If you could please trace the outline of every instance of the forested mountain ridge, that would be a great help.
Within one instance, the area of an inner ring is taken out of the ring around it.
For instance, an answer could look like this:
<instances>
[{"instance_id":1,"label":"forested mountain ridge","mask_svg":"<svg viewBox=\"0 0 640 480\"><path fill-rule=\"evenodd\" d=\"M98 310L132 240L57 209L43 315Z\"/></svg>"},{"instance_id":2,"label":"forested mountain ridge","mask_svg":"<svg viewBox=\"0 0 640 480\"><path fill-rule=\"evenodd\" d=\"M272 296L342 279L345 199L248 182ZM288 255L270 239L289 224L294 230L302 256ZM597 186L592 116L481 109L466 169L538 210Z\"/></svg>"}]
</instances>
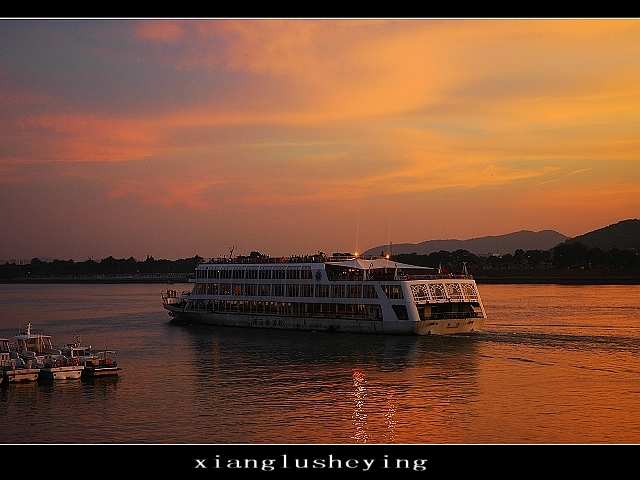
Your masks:
<instances>
[{"instance_id":1,"label":"forested mountain ridge","mask_svg":"<svg viewBox=\"0 0 640 480\"><path fill-rule=\"evenodd\" d=\"M382 252L386 253L390 250L391 255L412 253L425 254L442 251L466 250L476 255L505 254L514 254L517 249L528 250L547 250L570 238L560 233L552 230L545 230L537 232L526 230L495 236L488 236L461 240L455 239L429 240L415 244L409 243L404 243L380 246L369 249L363 254L368 255L378 255Z\"/></svg>"},{"instance_id":2,"label":"forested mountain ridge","mask_svg":"<svg viewBox=\"0 0 640 480\"><path fill-rule=\"evenodd\" d=\"M599 248L606 251L613 249L626 250L631 250L640 253L640 220L636 219L628 219L584 234L579 236L567 239L564 243L571 244L578 242L582 243L588 248Z\"/></svg>"},{"instance_id":3,"label":"forested mountain ridge","mask_svg":"<svg viewBox=\"0 0 640 480\"><path fill-rule=\"evenodd\" d=\"M402 254L428 254L441 251L448 251L465 250L476 255L496 255L515 254L516 250L550 250L562 243L571 244L578 242L582 243L588 248L599 248L605 251L613 249L626 250L640 252L640 219L629 219L574 237L568 237L554 230L544 230L536 232L527 230L501 235L480 237L464 240L452 239L430 240L418 243L403 243L379 246L368 249L364 255L378 255L382 252L395 255Z\"/></svg>"}]
</instances>

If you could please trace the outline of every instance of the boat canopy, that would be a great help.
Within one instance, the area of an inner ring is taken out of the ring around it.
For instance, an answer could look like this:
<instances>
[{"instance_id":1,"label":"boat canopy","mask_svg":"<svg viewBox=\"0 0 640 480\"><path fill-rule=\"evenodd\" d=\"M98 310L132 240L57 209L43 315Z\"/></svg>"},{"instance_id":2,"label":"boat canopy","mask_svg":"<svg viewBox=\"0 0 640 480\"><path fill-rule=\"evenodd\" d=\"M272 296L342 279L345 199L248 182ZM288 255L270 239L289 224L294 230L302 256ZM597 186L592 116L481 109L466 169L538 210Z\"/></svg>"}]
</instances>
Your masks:
<instances>
[{"instance_id":1,"label":"boat canopy","mask_svg":"<svg viewBox=\"0 0 640 480\"><path fill-rule=\"evenodd\" d=\"M335 262L326 262L326 264L345 268L349 268L363 270L395 269L406 271L411 270L420 270L426 272L424 273L437 271L438 269L431 267L418 266L396 262L385 258L366 259L356 258Z\"/></svg>"}]
</instances>

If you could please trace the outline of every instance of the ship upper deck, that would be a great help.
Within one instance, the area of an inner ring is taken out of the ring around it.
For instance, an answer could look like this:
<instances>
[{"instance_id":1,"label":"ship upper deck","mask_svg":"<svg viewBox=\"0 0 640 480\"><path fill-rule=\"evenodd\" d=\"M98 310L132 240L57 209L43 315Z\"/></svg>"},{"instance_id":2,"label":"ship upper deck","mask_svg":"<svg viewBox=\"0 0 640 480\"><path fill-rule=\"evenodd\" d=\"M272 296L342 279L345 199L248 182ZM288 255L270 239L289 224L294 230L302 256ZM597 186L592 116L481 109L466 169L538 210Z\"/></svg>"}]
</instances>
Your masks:
<instances>
[{"instance_id":1,"label":"ship upper deck","mask_svg":"<svg viewBox=\"0 0 640 480\"><path fill-rule=\"evenodd\" d=\"M327 278L334 281L367 280L410 280L459 279L472 279L472 276L464 272L458 275L441 273L439 268L420 266L401 263L384 256L330 256L320 255L271 258L267 256L251 257L213 258L200 263L196 269L196 278L237 278L270 279L310 280L316 278L316 274L319 270L326 272ZM205 272L214 270L213 275Z\"/></svg>"}]
</instances>

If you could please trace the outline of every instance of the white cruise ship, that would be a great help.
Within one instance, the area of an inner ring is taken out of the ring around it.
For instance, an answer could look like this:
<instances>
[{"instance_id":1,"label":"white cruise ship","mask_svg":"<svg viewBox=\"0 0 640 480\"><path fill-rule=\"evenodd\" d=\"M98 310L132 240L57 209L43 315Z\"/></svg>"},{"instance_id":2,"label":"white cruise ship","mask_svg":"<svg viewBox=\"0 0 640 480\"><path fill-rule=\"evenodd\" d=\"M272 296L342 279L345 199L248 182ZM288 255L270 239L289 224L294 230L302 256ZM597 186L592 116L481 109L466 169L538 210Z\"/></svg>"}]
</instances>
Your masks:
<instances>
[{"instance_id":1,"label":"white cruise ship","mask_svg":"<svg viewBox=\"0 0 640 480\"><path fill-rule=\"evenodd\" d=\"M460 275L444 274L437 269L398 263L386 257L327 257L321 254L312 256L280 258L265 257L232 259L214 259L199 264L191 281L194 285L191 291L179 293L170 289L162 293L162 304L174 319L186 322L224 326L309 331L326 331L381 334L458 334L482 330L486 315L474 278L464 272Z\"/></svg>"}]
</instances>

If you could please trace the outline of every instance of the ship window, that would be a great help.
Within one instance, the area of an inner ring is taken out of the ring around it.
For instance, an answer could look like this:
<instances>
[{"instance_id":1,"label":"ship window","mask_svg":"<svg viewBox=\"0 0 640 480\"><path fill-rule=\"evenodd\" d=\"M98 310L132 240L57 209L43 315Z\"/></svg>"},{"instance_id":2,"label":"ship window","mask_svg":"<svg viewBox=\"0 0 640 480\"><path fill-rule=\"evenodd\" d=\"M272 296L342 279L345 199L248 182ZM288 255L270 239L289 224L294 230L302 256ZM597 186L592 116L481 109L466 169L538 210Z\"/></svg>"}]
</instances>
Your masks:
<instances>
[{"instance_id":1,"label":"ship window","mask_svg":"<svg viewBox=\"0 0 640 480\"><path fill-rule=\"evenodd\" d=\"M221 291L221 295L230 295L231 293L231 284L227 283L223 283L220 285Z\"/></svg>"},{"instance_id":2,"label":"ship window","mask_svg":"<svg viewBox=\"0 0 640 480\"><path fill-rule=\"evenodd\" d=\"M329 285L318 285L316 291L316 297L329 297Z\"/></svg>"},{"instance_id":3,"label":"ship window","mask_svg":"<svg viewBox=\"0 0 640 480\"><path fill-rule=\"evenodd\" d=\"M260 296L269 296L270 294L270 284L260 284L258 290Z\"/></svg>"},{"instance_id":4,"label":"ship window","mask_svg":"<svg viewBox=\"0 0 640 480\"><path fill-rule=\"evenodd\" d=\"M403 294L400 285L382 285L382 288L386 296L390 299L404 299Z\"/></svg>"},{"instance_id":5,"label":"ship window","mask_svg":"<svg viewBox=\"0 0 640 480\"><path fill-rule=\"evenodd\" d=\"M299 285L297 284L287 284L286 287L287 296L290 297L298 297L299 295Z\"/></svg>"},{"instance_id":6,"label":"ship window","mask_svg":"<svg viewBox=\"0 0 640 480\"><path fill-rule=\"evenodd\" d=\"M405 305L392 305L392 307L396 315L399 320L408 320L408 316L407 309Z\"/></svg>"},{"instance_id":7,"label":"ship window","mask_svg":"<svg viewBox=\"0 0 640 480\"><path fill-rule=\"evenodd\" d=\"M362 296L362 286L360 285L348 285L347 288L347 297L350 298L361 298Z\"/></svg>"},{"instance_id":8,"label":"ship window","mask_svg":"<svg viewBox=\"0 0 640 480\"><path fill-rule=\"evenodd\" d=\"M297 268L288 268L286 272L286 278L289 279L299 279L300 277L300 270Z\"/></svg>"},{"instance_id":9,"label":"ship window","mask_svg":"<svg viewBox=\"0 0 640 480\"><path fill-rule=\"evenodd\" d=\"M256 284L246 284L245 287L245 295L252 296L256 296Z\"/></svg>"},{"instance_id":10,"label":"ship window","mask_svg":"<svg viewBox=\"0 0 640 480\"><path fill-rule=\"evenodd\" d=\"M244 269L236 268L233 271L233 278L236 279L243 279L244 277L245 270Z\"/></svg>"},{"instance_id":11,"label":"ship window","mask_svg":"<svg viewBox=\"0 0 640 480\"><path fill-rule=\"evenodd\" d=\"M254 268L252 268L246 270L246 279L257 279L258 277L258 270Z\"/></svg>"},{"instance_id":12,"label":"ship window","mask_svg":"<svg viewBox=\"0 0 640 480\"><path fill-rule=\"evenodd\" d=\"M336 298L344 298L345 296L345 286L343 285L332 285L331 292L331 297Z\"/></svg>"},{"instance_id":13,"label":"ship window","mask_svg":"<svg viewBox=\"0 0 640 480\"><path fill-rule=\"evenodd\" d=\"M234 284L233 287L233 295L243 295L244 285L242 284Z\"/></svg>"},{"instance_id":14,"label":"ship window","mask_svg":"<svg viewBox=\"0 0 640 480\"><path fill-rule=\"evenodd\" d=\"M274 284L273 287L273 295L276 296L284 296L284 285L282 284Z\"/></svg>"},{"instance_id":15,"label":"ship window","mask_svg":"<svg viewBox=\"0 0 640 480\"><path fill-rule=\"evenodd\" d=\"M284 269L274 269L273 272L273 279L284 279L286 273Z\"/></svg>"},{"instance_id":16,"label":"ship window","mask_svg":"<svg viewBox=\"0 0 640 480\"><path fill-rule=\"evenodd\" d=\"M377 292L376 291L375 286L371 285L366 285L364 288L364 298L378 298Z\"/></svg>"},{"instance_id":17,"label":"ship window","mask_svg":"<svg viewBox=\"0 0 640 480\"><path fill-rule=\"evenodd\" d=\"M301 284L300 296L303 297L312 297L314 292L314 285L312 284L303 284L302 286Z\"/></svg>"},{"instance_id":18,"label":"ship window","mask_svg":"<svg viewBox=\"0 0 640 480\"><path fill-rule=\"evenodd\" d=\"M224 278L227 279L231 278L231 270L227 269L224 269L220 270L220 278Z\"/></svg>"},{"instance_id":19,"label":"ship window","mask_svg":"<svg viewBox=\"0 0 640 480\"><path fill-rule=\"evenodd\" d=\"M271 269L260 269L259 272L259 278L262 279L271 279Z\"/></svg>"},{"instance_id":20,"label":"ship window","mask_svg":"<svg viewBox=\"0 0 640 480\"><path fill-rule=\"evenodd\" d=\"M312 275L311 267L302 267L300 273L301 271L301 275L300 278L303 279L311 279L313 278Z\"/></svg>"}]
</instances>

